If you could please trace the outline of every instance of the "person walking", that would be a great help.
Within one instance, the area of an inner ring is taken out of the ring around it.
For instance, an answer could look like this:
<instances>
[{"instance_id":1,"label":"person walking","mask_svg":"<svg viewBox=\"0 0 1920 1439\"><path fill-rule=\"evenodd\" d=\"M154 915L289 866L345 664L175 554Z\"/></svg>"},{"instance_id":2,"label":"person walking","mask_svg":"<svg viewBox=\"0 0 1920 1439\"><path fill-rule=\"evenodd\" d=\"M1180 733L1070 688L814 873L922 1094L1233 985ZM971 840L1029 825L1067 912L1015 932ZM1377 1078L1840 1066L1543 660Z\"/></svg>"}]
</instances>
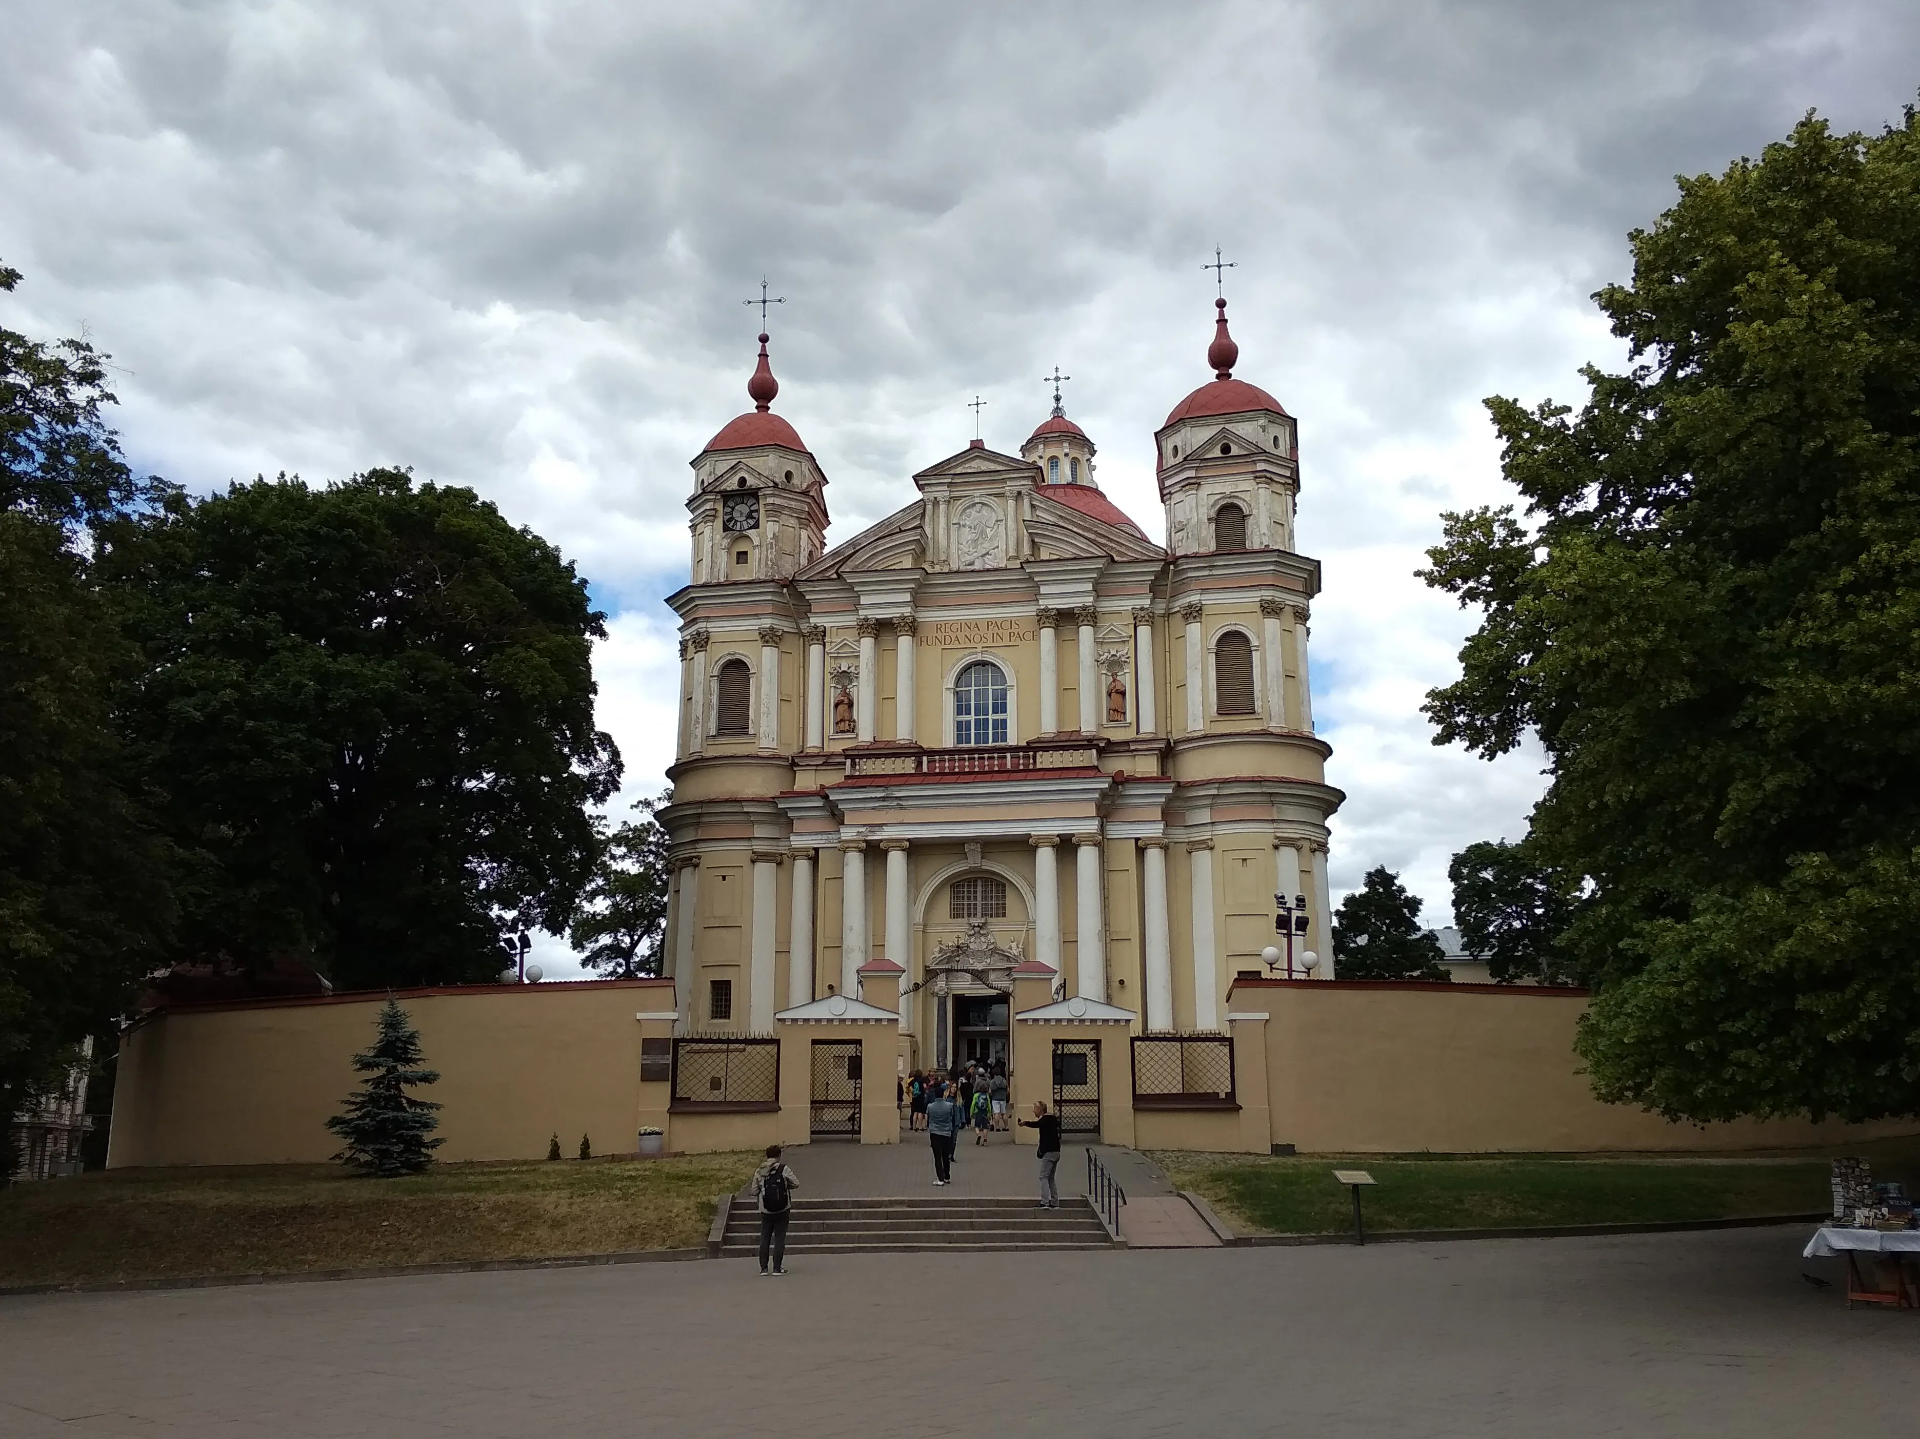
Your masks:
<instances>
[{"instance_id":1,"label":"person walking","mask_svg":"<svg viewBox=\"0 0 1920 1439\"><path fill-rule=\"evenodd\" d=\"M1003 1132L1008 1131L1009 1081L1003 1068L996 1067L989 1085L994 1129Z\"/></svg>"},{"instance_id":2,"label":"person walking","mask_svg":"<svg viewBox=\"0 0 1920 1439\"><path fill-rule=\"evenodd\" d=\"M755 1172L752 1183L760 1217L758 1251L761 1275L785 1276L784 1253L792 1212L792 1194L798 1187L797 1175L781 1160L782 1150L778 1144L767 1147L765 1161ZM772 1267L769 1271L770 1249Z\"/></svg>"},{"instance_id":3,"label":"person walking","mask_svg":"<svg viewBox=\"0 0 1920 1439\"><path fill-rule=\"evenodd\" d=\"M1036 1100L1033 1105L1034 1120L1019 1120L1020 1126L1035 1128L1038 1132L1037 1156L1039 1168L1039 1201L1038 1208L1058 1209L1058 1195L1055 1175L1061 1154L1061 1134L1059 1117L1049 1113L1046 1101Z\"/></svg>"},{"instance_id":4,"label":"person walking","mask_svg":"<svg viewBox=\"0 0 1920 1439\"><path fill-rule=\"evenodd\" d=\"M929 1077L923 1072L916 1070L911 1077L910 1086L910 1131L919 1131L925 1128L928 1101Z\"/></svg>"},{"instance_id":5,"label":"person walking","mask_svg":"<svg viewBox=\"0 0 1920 1439\"><path fill-rule=\"evenodd\" d=\"M934 1161L936 1187L949 1185L957 1131L965 1124L951 1086L944 1086L927 1107L927 1124Z\"/></svg>"},{"instance_id":6,"label":"person walking","mask_svg":"<svg viewBox=\"0 0 1920 1439\"><path fill-rule=\"evenodd\" d=\"M987 1086L982 1082L975 1090L972 1103L972 1126L975 1132L975 1145L983 1145L987 1143L987 1134L991 1120L991 1102Z\"/></svg>"}]
</instances>

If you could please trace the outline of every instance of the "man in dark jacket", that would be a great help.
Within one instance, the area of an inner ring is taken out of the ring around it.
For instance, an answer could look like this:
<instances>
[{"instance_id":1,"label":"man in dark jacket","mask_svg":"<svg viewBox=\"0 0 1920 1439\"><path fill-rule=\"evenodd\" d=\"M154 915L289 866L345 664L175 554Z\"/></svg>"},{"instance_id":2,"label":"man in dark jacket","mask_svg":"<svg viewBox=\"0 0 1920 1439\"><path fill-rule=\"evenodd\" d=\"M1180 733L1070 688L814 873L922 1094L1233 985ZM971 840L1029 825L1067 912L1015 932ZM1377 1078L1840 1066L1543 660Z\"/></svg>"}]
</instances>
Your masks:
<instances>
[{"instance_id":1,"label":"man in dark jacket","mask_svg":"<svg viewBox=\"0 0 1920 1439\"><path fill-rule=\"evenodd\" d=\"M1038 1129L1037 1155L1039 1167L1039 1202L1037 1207L1058 1209L1058 1196L1055 1174L1061 1154L1061 1133L1059 1117L1049 1113L1046 1101L1036 1100L1033 1105L1034 1120L1019 1121L1021 1126Z\"/></svg>"},{"instance_id":2,"label":"man in dark jacket","mask_svg":"<svg viewBox=\"0 0 1920 1439\"><path fill-rule=\"evenodd\" d=\"M955 1099L953 1086L947 1084L929 1104L927 1110L927 1125L933 1154L937 1187L950 1183L952 1163L957 1134L964 1123L962 1113Z\"/></svg>"},{"instance_id":3,"label":"man in dark jacket","mask_svg":"<svg viewBox=\"0 0 1920 1439\"><path fill-rule=\"evenodd\" d=\"M761 1275L785 1276L784 1253L792 1212L792 1195L798 1186L797 1175L783 1162L781 1146L774 1145L767 1148L765 1160L753 1175L752 1184L760 1218L758 1253ZM770 1248L772 1267L769 1271Z\"/></svg>"}]
</instances>

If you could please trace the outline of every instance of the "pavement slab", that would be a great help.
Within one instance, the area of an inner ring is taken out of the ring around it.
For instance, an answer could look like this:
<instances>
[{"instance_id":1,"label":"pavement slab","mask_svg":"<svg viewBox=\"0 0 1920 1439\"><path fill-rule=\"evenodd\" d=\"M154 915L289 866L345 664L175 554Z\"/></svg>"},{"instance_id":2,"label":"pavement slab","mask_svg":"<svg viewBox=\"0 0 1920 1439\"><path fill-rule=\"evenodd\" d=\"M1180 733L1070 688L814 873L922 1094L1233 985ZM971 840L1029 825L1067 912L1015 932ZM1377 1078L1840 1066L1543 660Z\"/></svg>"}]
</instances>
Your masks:
<instances>
[{"instance_id":1,"label":"pavement slab","mask_svg":"<svg viewBox=\"0 0 1920 1439\"><path fill-rule=\"evenodd\" d=\"M280 1286L0 1298L0 1434L188 1436L714 1436L776 1432L793 1439L835 1435L1220 1436L1600 1436L1913 1436L1920 1405L1920 1314L1846 1309L1838 1292L1802 1282L1803 1266L1836 1277L1837 1264L1800 1261L1801 1227L1682 1234L1298 1248L946 1254L930 1252L808 1257L777 1281L738 1261L430 1276Z\"/></svg>"}]
</instances>

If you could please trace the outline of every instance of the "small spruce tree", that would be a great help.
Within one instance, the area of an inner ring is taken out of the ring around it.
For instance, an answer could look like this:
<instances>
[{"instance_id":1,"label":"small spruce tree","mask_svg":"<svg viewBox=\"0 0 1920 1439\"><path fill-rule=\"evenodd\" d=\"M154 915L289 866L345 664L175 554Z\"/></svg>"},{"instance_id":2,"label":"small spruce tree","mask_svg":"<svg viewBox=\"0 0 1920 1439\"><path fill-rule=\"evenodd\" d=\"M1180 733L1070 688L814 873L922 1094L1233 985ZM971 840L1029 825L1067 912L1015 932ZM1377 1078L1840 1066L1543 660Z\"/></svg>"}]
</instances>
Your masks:
<instances>
[{"instance_id":1,"label":"small spruce tree","mask_svg":"<svg viewBox=\"0 0 1920 1439\"><path fill-rule=\"evenodd\" d=\"M587 1160L592 1157L589 1136L583 1133L579 1146L578 1157L582 1160Z\"/></svg>"},{"instance_id":2,"label":"small spruce tree","mask_svg":"<svg viewBox=\"0 0 1920 1439\"><path fill-rule=\"evenodd\" d=\"M345 1099L343 1113L327 1119L327 1126L346 1142L333 1158L379 1178L422 1172L433 1163L431 1151L445 1141L430 1135L437 1126L436 1111L442 1106L407 1093L410 1087L436 1083L440 1074L420 1067L423 1056L418 1034L398 1002L390 998L379 1014L377 1039L371 1048L353 1057L354 1070L368 1076L359 1091Z\"/></svg>"},{"instance_id":3,"label":"small spruce tree","mask_svg":"<svg viewBox=\"0 0 1920 1439\"><path fill-rule=\"evenodd\" d=\"M550 1161L560 1161L563 1157L562 1151L556 1131L551 1135L548 1153L546 1157Z\"/></svg>"}]
</instances>

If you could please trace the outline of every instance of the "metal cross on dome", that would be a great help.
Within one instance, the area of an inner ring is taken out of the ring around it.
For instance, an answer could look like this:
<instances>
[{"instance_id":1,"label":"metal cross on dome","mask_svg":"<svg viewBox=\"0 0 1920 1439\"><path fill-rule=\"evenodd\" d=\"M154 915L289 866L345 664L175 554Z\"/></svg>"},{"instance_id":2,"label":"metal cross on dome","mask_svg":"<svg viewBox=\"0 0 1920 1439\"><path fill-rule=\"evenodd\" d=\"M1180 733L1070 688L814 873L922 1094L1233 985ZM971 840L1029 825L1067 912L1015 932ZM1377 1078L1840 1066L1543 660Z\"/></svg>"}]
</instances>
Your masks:
<instances>
[{"instance_id":1,"label":"metal cross on dome","mask_svg":"<svg viewBox=\"0 0 1920 1439\"><path fill-rule=\"evenodd\" d=\"M1051 376L1043 377L1043 382L1052 383L1054 387L1053 398L1053 415L1058 416L1063 415L1062 396L1059 386L1062 382L1070 381L1072 377L1063 375L1059 371L1057 364L1054 372Z\"/></svg>"},{"instance_id":2,"label":"metal cross on dome","mask_svg":"<svg viewBox=\"0 0 1920 1439\"><path fill-rule=\"evenodd\" d=\"M769 298L767 293L769 288L768 281L763 277L761 286L762 294L758 299L747 299L741 303L750 306L759 305L762 310L762 330L766 329L767 311L769 306L786 302L785 297Z\"/></svg>"},{"instance_id":3,"label":"metal cross on dome","mask_svg":"<svg viewBox=\"0 0 1920 1439\"><path fill-rule=\"evenodd\" d=\"M1217 298L1223 298L1224 292L1223 288L1224 268L1237 268L1237 262L1223 262L1222 257L1222 249L1216 245L1216 261L1210 264L1203 264L1202 268L1215 270L1216 276Z\"/></svg>"}]
</instances>

